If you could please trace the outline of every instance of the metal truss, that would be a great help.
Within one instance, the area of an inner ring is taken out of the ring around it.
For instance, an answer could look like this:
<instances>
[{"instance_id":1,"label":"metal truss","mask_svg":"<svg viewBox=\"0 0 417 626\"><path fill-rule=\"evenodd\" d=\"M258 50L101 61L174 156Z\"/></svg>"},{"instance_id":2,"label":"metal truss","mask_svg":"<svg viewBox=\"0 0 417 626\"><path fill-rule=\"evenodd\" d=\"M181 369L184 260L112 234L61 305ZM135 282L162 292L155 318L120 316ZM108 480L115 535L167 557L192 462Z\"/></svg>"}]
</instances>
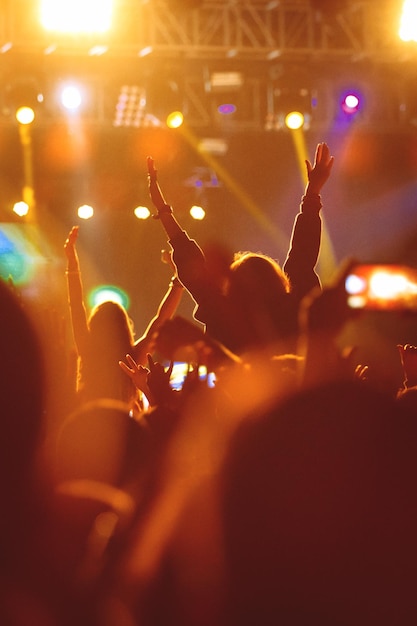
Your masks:
<instances>
[{"instance_id":1,"label":"metal truss","mask_svg":"<svg viewBox=\"0 0 417 626\"><path fill-rule=\"evenodd\" d=\"M319 105L311 116L312 124L327 123L333 114L330 102L341 75L358 78L369 91L371 83L374 92L368 98L375 111L385 96L378 95L390 82L391 90L390 103L381 115L384 123L401 123L401 112L411 106L407 100L417 100L409 86L417 83L416 47L399 41L396 31L398 0L354 0L327 4L331 9L319 10L320 3L308 0L117 0L114 30L110 35L60 37L46 33L38 26L37 3L32 0L3 0L0 6L0 69L5 84L9 78L22 72L38 74L40 70L52 82L70 66L85 73L96 90L97 105L90 114L92 122L110 124L117 95L112 90L119 89L121 80L133 83L144 81L144 76L167 76L179 84L189 126L202 129L222 127L226 122L229 129L279 129L282 100L279 95L288 88L295 92L305 89L316 94ZM209 77L213 70L240 70L245 76L241 91L229 97L240 98L239 116L220 119L217 113L218 95L210 88Z\"/></svg>"},{"instance_id":2,"label":"metal truss","mask_svg":"<svg viewBox=\"0 0 417 626\"><path fill-rule=\"evenodd\" d=\"M84 54L94 46L107 46L109 54L133 57L149 53L157 57L179 56L194 59L222 59L236 56L242 59L263 60L274 58L296 59L321 56L352 59L365 56L379 61L392 60L403 52L394 31L398 3L391 0L354 0L334 5L340 8L330 11L317 10L314 0L120 0L116 1L115 29L111 35L95 37L58 37L42 32L38 25L38 3L31 0L3 0L0 10L0 51L11 45L16 51L29 52L52 51L56 54Z\"/></svg>"}]
</instances>

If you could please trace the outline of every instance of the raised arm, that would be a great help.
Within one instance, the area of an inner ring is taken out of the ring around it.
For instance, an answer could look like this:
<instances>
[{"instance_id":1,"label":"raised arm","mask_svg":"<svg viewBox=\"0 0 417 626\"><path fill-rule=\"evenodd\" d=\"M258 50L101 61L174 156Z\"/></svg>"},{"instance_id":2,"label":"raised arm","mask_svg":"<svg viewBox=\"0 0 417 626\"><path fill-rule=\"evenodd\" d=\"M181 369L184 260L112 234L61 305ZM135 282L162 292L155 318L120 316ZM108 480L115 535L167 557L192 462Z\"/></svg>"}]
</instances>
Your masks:
<instances>
[{"instance_id":1,"label":"raised arm","mask_svg":"<svg viewBox=\"0 0 417 626\"><path fill-rule=\"evenodd\" d=\"M284 269L290 278L293 292L300 299L316 286L320 286L320 281L315 269L318 259L321 241L321 224L320 211L322 207L322 203L320 194L323 186L330 176L334 160L326 143L319 143L316 149L314 163L306 160L307 175L308 180L302 200L299 212L294 223L289 250L284 265Z\"/></svg>"},{"instance_id":2,"label":"raised arm","mask_svg":"<svg viewBox=\"0 0 417 626\"><path fill-rule=\"evenodd\" d=\"M399 352L403 375L403 389L406 389L417 386L417 346L408 343L404 345L400 344L396 345Z\"/></svg>"},{"instance_id":3,"label":"raised arm","mask_svg":"<svg viewBox=\"0 0 417 626\"><path fill-rule=\"evenodd\" d=\"M88 339L88 335L87 314L84 303L82 282L79 261L76 246L79 228L78 226L74 226L69 233L64 245L64 248L67 259L67 270L66 268L67 288L73 334L78 354L82 353Z\"/></svg>"},{"instance_id":4,"label":"raised arm","mask_svg":"<svg viewBox=\"0 0 417 626\"><path fill-rule=\"evenodd\" d=\"M147 354L152 352L152 345L154 341L154 335L165 322L174 316L181 301L184 289L176 274L176 268L168 251L163 251L162 256L162 260L170 265L173 273L169 286L159 305L156 313L149 323L144 333L140 339L135 342L133 353L135 361L140 365L144 365L148 362Z\"/></svg>"},{"instance_id":5,"label":"raised arm","mask_svg":"<svg viewBox=\"0 0 417 626\"><path fill-rule=\"evenodd\" d=\"M207 284L209 280L205 258L202 250L194 240L189 238L187 233L183 230L173 214L172 208L165 200L157 180L157 174L152 157L147 157L149 193L153 203L157 210L156 219L160 221L167 235L173 251L173 259L180 281L189 292L197 303L209 295Z\"/></svg>"},{"instance_id":6,"label":"raised arm","mask_svg":"<svg viewBox=\"0 0 417 626\"><path fill-rule=\"evenodd\" d=\"M157 178L157 170L155 169L153 157L147 157L148 179L148 186L151 199L157 211L154 219L160 219L162 225L169 239L173 239L183 232L173 213L172 208L165 200L159 185Z\"/></svg>"}]
</instances>

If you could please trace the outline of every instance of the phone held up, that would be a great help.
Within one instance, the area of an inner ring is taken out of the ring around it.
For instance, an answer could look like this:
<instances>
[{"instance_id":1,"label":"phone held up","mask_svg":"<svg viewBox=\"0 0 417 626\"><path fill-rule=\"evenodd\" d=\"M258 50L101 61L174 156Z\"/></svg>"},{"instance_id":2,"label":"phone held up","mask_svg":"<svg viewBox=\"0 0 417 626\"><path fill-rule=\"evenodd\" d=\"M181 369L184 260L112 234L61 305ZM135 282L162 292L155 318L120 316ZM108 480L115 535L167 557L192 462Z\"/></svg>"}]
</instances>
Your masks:
<instances>
[{"instance_id":1,"label":"phone held up","mask_svg":"<svg viewBox=\"0 0 417 626\"><path fill-rule=\"evenodd\" d=\"M417 311L417 268L404 265L384 264L358 264L352 268L345 280L345 286L348 304L351 308L378 311Z\"/></svg>"}]
</instances>

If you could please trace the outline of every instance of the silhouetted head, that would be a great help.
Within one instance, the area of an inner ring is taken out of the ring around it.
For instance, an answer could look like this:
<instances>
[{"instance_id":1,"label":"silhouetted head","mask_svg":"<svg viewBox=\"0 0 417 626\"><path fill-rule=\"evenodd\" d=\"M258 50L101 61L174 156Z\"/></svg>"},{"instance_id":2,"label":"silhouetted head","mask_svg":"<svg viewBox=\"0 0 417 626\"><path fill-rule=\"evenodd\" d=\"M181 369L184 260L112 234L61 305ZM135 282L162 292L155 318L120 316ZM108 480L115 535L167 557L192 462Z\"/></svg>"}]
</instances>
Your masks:
<instances>
[{"instance_id":1,"label":"silhouetted head","mask_svg":"<svg viewBox=\"0 0 417 626\"><path fill-rule=\"evenodd\" d=\"M239 330L241 337L240 345L236 349L240 351L244 350L277 346L277 342L281 342L294 335L296 326L296 315L293 309L290 295L290 282L288 277L277 262L265 255L256 253L236 253L234 261L231 265L229 279L225 292L229 305L234 317L234 328ZM272 349L287 352L293 352L292 346L282 346Z\"/></svg>"},{"instance_id":2,"label":"silhouetted head","mask_svg":"<svg viewBox=\"0 0 417 626\"><path fill-rule=\"evenodd\" d=\"M243 252L235 253L235 258L230 268L229 283L227 292L230 297L237 300L256 299L262 302L267 302L285 295L290 292L290 282L288 277L277 262L268 256L259 253Z\"/></svg>"},{"instance_id":3,"label":"silhouetted head","mask_svg":"<svg viewBox=\"0 0 417 626\"><path fill-rule=\"evenodd\" d=\"M134 335L133 334L133 326L125 308L116 302L110 301L106 301L99 304L92 309L89 318L89 326L91 337L97 337L101 340L111 337L116 341L128 342L133 344Z\"/></svg>"},{"instance_id":4,"label":"silhouetted head","mask_svg":"<svg viewBox=\"0 0 417 626\"><path fill-rule=\"evenodd\" d=\"M112 301L105 301L92 309L88 322L89 328L88 351L82 355L79 364L79 389L83 391L85 399L110 398L116 399L126 402L134 401L137 396L137 389L128 376L120 369L119 362L130 352L134 342L133 326L125 308L119 304Z\"/></svg>"}]
</instances>

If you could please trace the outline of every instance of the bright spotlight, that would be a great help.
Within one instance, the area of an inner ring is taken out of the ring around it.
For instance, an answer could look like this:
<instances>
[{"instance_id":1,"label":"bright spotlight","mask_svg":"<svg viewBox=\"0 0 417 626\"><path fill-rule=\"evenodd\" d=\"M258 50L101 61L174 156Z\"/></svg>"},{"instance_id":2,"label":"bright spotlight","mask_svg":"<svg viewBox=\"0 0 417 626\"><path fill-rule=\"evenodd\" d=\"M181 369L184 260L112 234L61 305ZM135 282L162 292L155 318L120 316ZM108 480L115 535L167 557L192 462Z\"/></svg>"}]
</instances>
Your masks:
<instances>
[{"instance_id":1,"label":"bright spotlight","mask_svg":"<svg viewBox=\"0 0 417 626\"><path fill-rule=\"evenodd\" d=\"M304 124L304 120L305 120L304 116L301 112L295 111L288 113L285 118L285 125L291 130L296 130L302 128Z\"/></svg>"},{"instance_id":2,"label":"bright spotlight","mask_svg":"<svg viewBox=\"0 0 417 626\"><path fill-rule=\"evenodd\" d=\"M80 106L82 101L82 97L80 89L74 85L66 85L61 92L61 102L64 108L68 110L73 111L77 110Z\"/></svg>"},{"instance_id":3,"label":"bright spotlight","mask_svg":"<svg viewBox=\"0 0 417 626\"><path fill-rule=\"evenodd\" d=\"M400 274L391 273L384 271L376 272L369 279L370 292L374 298L387 299L392 298L401 293L407 288L407 281L406 277Z\"/></svg>"},{"instance_id":4,"label":"bright spotlight","mask_svg":"<svg viewBox=\"0 0 417 626\"><path fill-rule=\"evenodd\" d=\"M405 42L412 41L417 41L417 0L405 0L403 6L399 30L399 36L401 40Z\"/></svg>"},{"instance_id":5,"label":"bright spotlight","mask_svg":"<svg viewBox=\"0 0 417 626\"><path fill-rule=\"evenodd\" d=\"M13 208L13 212L20 217L23 217L27 215L29 211L29 206L27 203L23 201L19 201L14 204Z\"/></svg>"},{"instance_id":6,"label":"bright spotlight","mask_svg":"<svg viewBox=\"0 0 417 626\"><path fill-rule=\"evenodd\" d=\"M31 124L34 120L35 118L35 114L34 110L30 107L26 106L22 106L17 109L16 114L16 118L19 123L23 125L27 125Z\"/></svg>"},{"instance_id":7,"label":"bright spotlight","mask_svg":"<svg viewBox=\"0 0 417 626\"><path fill-rule=\"evenodd\" d=\"M342 99L341 106L342 110L348 115L353 115L357 113L359 109L361 104L359 95L354 92L349 92L344 95Z\"/></svg>"},{"instance_id":8,"label":"bright spotlight","mask_svg":"<svg viewBox=\"0 0 417 626\"><path fill-rule=\"evenodd\" d=\"M166 123L168 127L174 129L174 128L178 128L182 125L184 121L183 114L179 111L173 111L167 116Z\"/></svg>"},{"instance_id":9,"label":"bright spotlight","mask_svg":"<svg viewBox=\"0 0 417 626\"><path fill-rule=\"evenodd\" d=\"M201 206L193 205L190 210L190 214L193 219L198 220L202 220L206 217L204 216L206 215L204 210Z\"/></svg>"},{"instance_id":10,"label":"bright spotlight","mask_svg":"<svg viewBox=\"0 0 417 626\"><path fill-rule=\"evenodd\" d=\"M149 218L151 214L149 209L147 207L143 206L139 206L134 209L134 213L137 218L143 220L145 220Z\"/></svg>"},{"instance_id":11,"label":"bright spotlight","mask_svg":"<svg viewBox=\"0 0 417 626\"><path fill-rule=\"evenodd\" d=\"M88 295L88 303L91 308L108 301L114 302L128 310L130 303L130 299L127 293L122 289L113 285L100 285L91 291Z\"/></svg>"},{"instance_id":12,"label":"bright spotlight","mask_svg":"<svg viewBox=\"0 0 417 626\"><path fill-rule=\"evenodd\" d=\"M67 33L90 33L97 32L101 33L106 32L110 29L112 16L112 0L41 0L40 16L41 24L46 30Z\"/></svg>"},{"instance_id":13,"label":"bright spotlight","mask_svg":"<svg viewBox=\"0 0 417 626\"><path fill-rule=\"evenodd\" d=\"M77 211L78 217L79 217L86 220L91 218L94 214L94 208L89 205L84 204L79 207Z\"/></svg>"}]
</instances>

